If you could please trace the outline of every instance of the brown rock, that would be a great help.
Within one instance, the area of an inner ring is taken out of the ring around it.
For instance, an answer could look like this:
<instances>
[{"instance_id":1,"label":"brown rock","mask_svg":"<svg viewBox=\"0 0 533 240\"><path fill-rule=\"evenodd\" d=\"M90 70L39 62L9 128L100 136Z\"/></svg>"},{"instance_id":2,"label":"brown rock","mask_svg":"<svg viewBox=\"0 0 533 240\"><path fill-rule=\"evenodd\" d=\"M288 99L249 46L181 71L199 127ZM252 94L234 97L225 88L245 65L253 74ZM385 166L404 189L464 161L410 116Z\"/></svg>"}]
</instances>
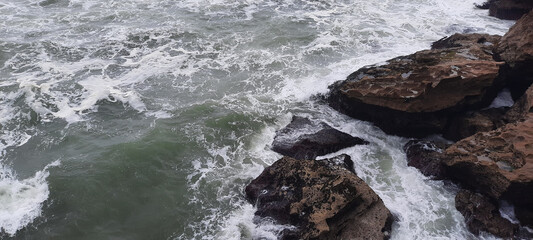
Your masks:
<instances>
[{"instance_id":1,"label":"brown rock","mask_svg":"<svg viewBox=\"0 0 533 240\"><path fill-rule=\"evenodd\" d=\"M456 208L465 218L469 231L477 235L482 231L488 232L498 237L507 238L513 237L518 229L518 225L513 224L508 220L504 218L500 215L497 203L492 202L490 199L480 194L474 193L467 190L461 190L456 196L455 200Z\"/></svg>"},{"instance_id":2,"label":"brown rock","mask_svg":"<svg viewBox=\"0 0 533 240\"><path fill-rule=\"evenodd\" d=\"M529 209L533 209L533 113L529 113L524 121L508 124L503 127L493 131L479 133L458 142L446 149L445 153L444 162L447 167L448 176L466 186L492 198L506 200L518 207Z\"/></svg>"},{"instance_id":3,"label":"brown rock","mask_svg":"<svg viewBox=\"0 0 533 240\"><path fill-rule=\"evenodd\" d=\"M294 116L290 124L277 132L273 142L272 150L281 154L298 159L314 159L318 156L335 152L341 149L361 144L365 144L369 143L360 138L354 137L346 133L341 132L322 122L318 123L306 118Z\"/></svg>"},{"instance_id":4,"label":"brown rock","mask_svg":"<svg viewBox=\"0 0 533 240\"><path fill-rule=\"evenodd\" d=\"M525 14L529 12L533 7L533 1L527 0L498 0L489 2L489 15L502 19L513 20L517 20Z\"/></svg>"},{"instance_id":5,"label":"brown rock","mask_svg":"<svg viewBox=\"0 0 533 240\"><path fill-rule=\"evenodd\" d=\"M514 99L518 99L533 82L533 13L532 11L518 20L514 26L503 36L496 49L495 48L496 57L506 62L505 69L504 67L502 73L509 85ZM533 4L533 0L529 2Z\"/></svg>"},{"instance_id":6,"label":"brown rock","mask_svg":"<svg viewBox=\"0 0 533 240\"><path fill-rule=\"evenodd\" d=\"M440 40L433 45L435 49L421 51L411 55L391 59L384 65L379 65L364 67L348 76L347 80L338 82L330 86L330 94L328 100L331 106L353 117L373 122L387 133L408 136L420 137L428 134L442 132L446 125L449 117L455 113L488 105L495 96L501 85L497 78L499 69L501 63L494 61L491 54L492 44L498 40L497 36L475 34L473 35L455 35L449 38Z\"/></svg>"},{"instance_id":7,"label":"brown rock","mask_svg":"<svg viewBox=\"0 0 533 240\"><path fill-rule=\"evenodd\" d=\"M326 160L298 160L287 157L282 158L266 169L246 187L246 197L257 206L256 215L260 217L259 219L270 218L281 224L291 224L297 228L287 230L282 233L281 239L385 239L389 237L392 221L392 216L381 200L367 184L346 167L352 162L348 155L342 155L338 157Z\"/></svg>"}]
</instances>

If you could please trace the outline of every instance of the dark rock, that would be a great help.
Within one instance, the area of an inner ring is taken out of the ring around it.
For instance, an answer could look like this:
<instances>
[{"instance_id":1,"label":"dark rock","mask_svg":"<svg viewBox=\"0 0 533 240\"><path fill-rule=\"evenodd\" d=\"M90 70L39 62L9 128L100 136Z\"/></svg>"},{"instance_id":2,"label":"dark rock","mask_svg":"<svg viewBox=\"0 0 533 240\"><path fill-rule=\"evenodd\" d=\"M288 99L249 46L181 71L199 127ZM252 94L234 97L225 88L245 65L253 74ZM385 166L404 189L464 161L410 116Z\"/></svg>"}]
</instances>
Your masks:
<instances>
[{"instance_id":1,"label":"dark rock","mask_svg":"<svg viewBox=\"0 0 533 240\"><path fill-rule=\"evenodd\" d=\"M489 15L502 19L513 20L517 20L525 14L529 12L533 7L533 1L529 0L497 0L495 1L489 1L488 5L489 9Z\"/></svg>"},{"instance_id":2,"label":"dark rock","mask_svg":"<svg viewBox=\"0 0 533 240\"><path fill-rule=\"evenodd\" d=\"M392 216L381 200L367 184L346 167L354 164L346 154L332 159L322 160L298 160L288 157L284 157L265 169L262 174L252 181L246 188L246 195L250 202L256 205L258 219L270 218L281 224L290 224L296 227L283 231L280 239L386 239L390 235Z\"/></svg>"},{"instance_id":3,"label":"dark rock","mask_svg":"<svg viewBox=\"0 0 533 240\"><path fill-rule=\"evenodd\" d=\"M430 50L420 51L414 54L391 59L384 65L366 66L348 76L346 80L337 82L331 86L328 101L332 107L353 117L372 122L387 133L411 137L420 137L435 133L442 133L448 123L449 117L457 113L488 106L503 84L497 76L501 63L494 61L491 52L493 43L499 40L497 36L474 34L472 35L455 35L447 39L440 40L434 44L434 49Z\"/></svg>"},{"instance_id":4,"label":"dark rock","mask_svg":"<svg viewBox=\"0 0 533 240\"><path fill-rule=\"evenodd\" d=\"M505 78L511 90L512 95L515 100L520 97L533 82L533 11L518 20L502 38L495 50L495 54L498 59L506 62L506 64L502 69L501 75ZM532 4L533 4L533 1L528 1Z\"/></svg>"},{"instance_id":5,"label":"dark rock","mask_svg":"<svg viewBox=\"0 0 533 240\"><path fill-rule=\"evenodd\" d=\"M464 139L454 144L445 150L443 160L449 177L467 187L494 199L505 200L519 208L533 210L533 113L529 113L523 122L511 123L492 131L479 133Z\"/></svg>"},{"instance_id":6,"label":"dark rock","mask_svg":"<svg viewBox=\"0 0 533 240\"><path fill-rule=\"evenodd\" d=\"M518 229L518 225L513 224L508 220L504 218L500 215L497 203L492 202L490 199L480 194L474 193L467 190L462 190L456 195L455 202L457 210L464 216L468 229L474 234L479 235L480 231L485 231L495 235L495 236L505 238L510 238L514 236Z\"/></svg>"},{"instance_id":7,"label":"dark rock","mask_svg":"<svg viewBox=\"0 0 533 240\"><path fill-rule=\"evenodd\" d=\"M406 153L408 165L416 168L420 170L423 175L432 177L435 179L444 179L446 174L446 169L442 162L442 153L445 148L444 144L437 144L433 142L429 141L421 140L411 140L404 146L404 150Z\"/></svg>"},{"instance_id":8,"label":"dark rock","mask_svg":"<svg viewBox=\"0 0 533 240\"><path fill-rule=\"evenodd\" d=\"M287 126L277 132L272 145L272 150L281 154L298 159L314 159L318 156L335 152L341 149L360 144L369 144L365 140L352 136L343 132L341 132L322 122L316 123L306 118L295 116Z\"/></svg>"},{"instance_id":9,"label":"dark rock","mask_svg":"<svg viewBox=\"0 0 533 240\"><path fill-rule=\"evenodd\" d=\"M473 112L469 112L452 117L448 126L445 131L444 136L448 139L456 141L473 135L479 132L483 132L490 131L497 129L505 124L503 117L507 113L508 108L503 107L501 108L491 108Z\"/></svg>"},{"instance_id":10,"label":"dark rock","mask_svg":"<svg viewBox=\"0 0 533 240\"><path fill-rule=\"evenodd\" d=\"M498 0L489 0L484 3L480 5L481 4L475 4L476 7L480 9L489 9L492 4L496 1Z\"/></svg>"}]
</instances>

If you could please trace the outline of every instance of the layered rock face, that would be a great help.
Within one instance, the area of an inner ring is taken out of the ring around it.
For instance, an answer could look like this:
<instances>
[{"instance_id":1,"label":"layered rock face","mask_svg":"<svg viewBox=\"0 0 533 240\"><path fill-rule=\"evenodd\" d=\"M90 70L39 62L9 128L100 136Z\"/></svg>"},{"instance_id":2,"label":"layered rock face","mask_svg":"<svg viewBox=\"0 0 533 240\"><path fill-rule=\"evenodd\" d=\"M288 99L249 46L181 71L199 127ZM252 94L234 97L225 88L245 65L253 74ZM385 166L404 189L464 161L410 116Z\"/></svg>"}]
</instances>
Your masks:
<instances>
[{"instance_id":1,"label":"layered rock face","mask_svg":"<svg viewBox=\"0 0 533 240\"><path fill-rule=\"evenodd\" d=\"M446 128L450 116L456 113L488 105L502 86L502 82L497 79L500 63L493 60L492 53L493 48L500 38L496 36L477 34L461 35L457 34L449 38L441 40L433 44L433 49L418 52L414 54L392 59L383 65L376 65L362 68L348 76L345 81L340 81L330 86L329 105L353 117L373 122L387 133L405 136L418 137L441 132Z\"/></svg>"},{"instance_id":2,"label":"layered rock face","mask_svg":"<svg viewBox=\"0 0 533 240\"><path fill-rule=\"evenodd\" d=\"M390 233L392 221L392 216L381 200L370 187L353 172L353 163L347 154L335 158L324 160L298 160L288 157L284 157L265 169L262 174L251 182L245 189L246 195L250 202L256 205L258 220L269 218L274 219L277 223L293 225L297 228L285 230L282 234L281 239L387 239Z\"/></svg>"},{"instance_id":3,"label":"layered rock face","mask_svg":"<svg viewBox=\"0 0 533 240\"><path fill-rule=\"evenodd\" d=\"M533 82L533 12L530 12L515 23L506 34L502 38L495 50L496 56L499 59L506 62L506 63L503 73L508 81L509 86L510 86L515 99L521 96L524 92ZM533 6L533 1L529 1L530 2Z\"/></svg>"},{"instance_id":4,"label":"layered rock face","mask_svg":"<svg viewBox=\"0 0 533 240\"><path fill-rule=\"evenodd\" d=\"M277 132L272 145L272 150L281 154L298 159L314 159L318 156L338 151L338 150L360 144L365 144L369 143L360 138L354 137L346 133L341 132L322 122L318 123L312 121L306 118L294 116L289 125Z\"/></svg>"}]
</instances>

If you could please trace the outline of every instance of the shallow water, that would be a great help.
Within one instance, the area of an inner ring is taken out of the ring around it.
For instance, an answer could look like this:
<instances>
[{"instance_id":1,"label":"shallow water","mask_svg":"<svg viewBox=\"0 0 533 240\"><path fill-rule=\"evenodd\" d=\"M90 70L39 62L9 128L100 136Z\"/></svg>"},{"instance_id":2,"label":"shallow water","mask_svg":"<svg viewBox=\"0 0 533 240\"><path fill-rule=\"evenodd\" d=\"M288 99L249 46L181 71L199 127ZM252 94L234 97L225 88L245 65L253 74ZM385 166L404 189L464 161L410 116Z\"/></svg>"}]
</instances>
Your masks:
<instances>
[{"instance_id":1,"label":"shallow water","mask_svg":"<svg viewBox=\"0 0 533 240\"><path fill-rule=\"evenodd\" d=\"M180 1L28 0L12 1L0 0L0 230L0 238L12 239L247 239L258 238L275 239L275 234L285 226L252 224L254 208L243 199L243 188L266 167L281 156L269 150L276 130L288 123L294 114L326 122L341 130L370 141L371 145L354 147L339 151L351 155L356 164L356 172L376 191L399 220L393 227L393 239L476 239L466 229L461 216L453 207L454 188L441 182L429 180L407 165L401 148L407 139L386 135L370 124L349 118L312 99L313 95L327 92L327 86L365 65L379 63L396 56L428 48L431 42L457 32L505 33L513 22L487 17L487 11L474 9L475 0L436 0L306 1L246 0Z\"/></svg>"}]
</instances>

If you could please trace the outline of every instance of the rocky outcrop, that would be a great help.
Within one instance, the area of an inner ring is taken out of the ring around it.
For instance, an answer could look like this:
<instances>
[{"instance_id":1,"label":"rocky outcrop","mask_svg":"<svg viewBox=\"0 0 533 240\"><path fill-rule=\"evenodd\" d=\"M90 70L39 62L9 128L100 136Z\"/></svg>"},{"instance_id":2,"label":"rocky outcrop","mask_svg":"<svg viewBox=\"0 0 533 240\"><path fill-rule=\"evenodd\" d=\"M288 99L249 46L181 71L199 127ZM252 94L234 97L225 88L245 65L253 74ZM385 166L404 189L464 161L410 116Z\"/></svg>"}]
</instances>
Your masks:
<instances>
[{"instance_id":1,"label":"rocky outcrop","mask_svg":"<svg viewBox=\"0 0 533 240\"><path fill-rule=\"evenodd\" d=\"M477 194L467 190L462 190L456 195L455 204L457 209L465 218L468 229L473 233L477 235L482 231L488 232L502 238L510 238L514 236L518 229L518 225L512 223L500 215L497 203L493 203L492 200L480 194Z\"/></svg>"},{"instance_id":2,"label":"rocky outcrop","mask_svg":"<svg viewBox=\"0 0 533 240\"><path fill-rule=\"evenodd\" d=\"M433 49L418 52L411 55L390 59L386 64L364 67L348 76L346 80L338 82L330 86L329 105L353 117L373 122L387 133L405 136L418 137L442 132L448 124L449 117L456 113L482 107L488 105L502 85L497 76L501 63L494 61L492 55L493 45L499 41L498 36L476 34L464 35L456 35L433 43Z\"/></svg>"},{"instance_id":3,"label":"rocky outcrop","mask_svg":"<svg viewBox=\"0 0 533 240\"><path fill-rule=\"evenodd\" d=\"M489 0L488 2L478 7L486 9L489 8L489 15L495 17L502 19L513 20L517 20L525 14L529 12L533 7L533 2L529 0Z\"/></svg>"},{"instance_id":4,"label":"rocky outcrop","mask_svg":"<svg viewBox=\"0 0 533 240\"><path fill-rule=\"evenodd\" d=\"M530 86L526 91L513 105L505 114L503 117L503 120L508 123L511 123L524 120L528 113L533 112L533 86Z\"/></svg>"},{"instance_id":5,"label":"rocky outcrop","mask_svg":"<svg viewBox=\"0 0 533 240\"><path fill-rule=\"evenodd\" d=\"M349 166L354 166L348 155L342 155L335 158L324 160L298 160L287 157L282 158L266 169L245 188L246 195L250 202L256 205L258 220L268 218L272 219L281 224L290 224L296 227L287 230L282 233L281 239L385 239L389 237L392 221L392 215L372 189L357 176Z\"/></svg>"},{"instance_id":6,"label":"rocky outcrop","mask_svg":"<svg viewBox=\"0 0 533 240\"><path fill-rule=\"evenodd\" d=\"M435 179L444 179L446 176L446 170L444 165L442 162L442 153L446 146L443 144L438 144L434 142L423 140L411 140L404 146L404 150L406 153L408 165L416 168L420 170L423 175L432 177Z\"/></svg>"},{"instance_id":7,"label":"rocky outcrop","mask_svg":"<svg viewBox=\"0 0 533 240\"><path fill-rule=\"evenodd\" d=\"M306 118L295 116L287 126L277 132L272 145L272 150L284 155L298 159L314 159L318 156L338 151L338 150L360 144L365 144L369 143L360 138L354 137L346 133L341 132L322 122L318 123Z\"/></svg>"},{"instance_id":8,"label":"rocky outcrop","mask_svg":"<svg viewBox=\"0 0 533 240\"><path fill-rule=\"evenodd\" d=\"M495 50L496 56L499 59L506 62L506 64L502 72L509 85L514 98L516 99L521 96L524 92L533 82L533 12L530 12L515 23L506 34L502 38ZM533 1L528 1L532 4L533 4Z\"/></svg>"},{"instance_id":9,"label":"rocky outcrop","mask_svg":"<svg viewBox=\"0 0 533 240\"><path fill-rule=\"evenodd\" d=\"M509 124L494 131L478 133L458 142L446 149L443 161L447 168L447 173L449 177L467 187L473 189L494 199L505 199L517 207L531 210L533 206L533 113L527 113L525 121Z\"/></svg>"}]
</instances>

